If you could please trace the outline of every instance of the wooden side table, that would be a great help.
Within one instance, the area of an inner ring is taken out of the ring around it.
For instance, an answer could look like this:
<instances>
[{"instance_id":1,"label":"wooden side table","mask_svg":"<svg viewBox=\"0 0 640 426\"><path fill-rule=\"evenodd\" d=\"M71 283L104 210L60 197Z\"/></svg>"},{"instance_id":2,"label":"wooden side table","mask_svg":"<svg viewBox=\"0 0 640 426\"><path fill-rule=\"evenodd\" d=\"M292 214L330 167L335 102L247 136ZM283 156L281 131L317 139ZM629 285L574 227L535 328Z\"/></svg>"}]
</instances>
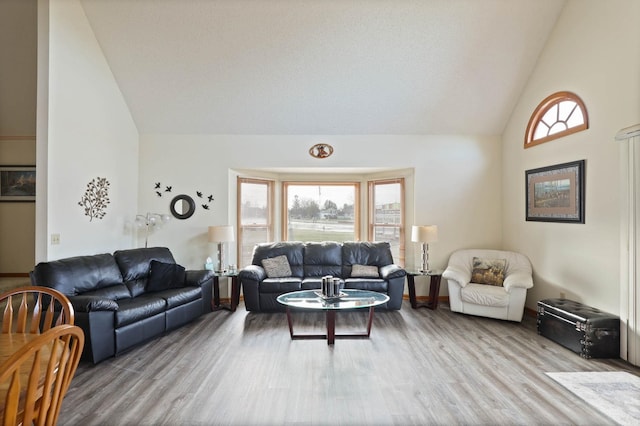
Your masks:
<instances>
[{"instance_id":1,"label":"wooden side table","mask_svg":"<svg viewBox=\"0 0 640 426\"><path fill-rule=\"evenodd\" d=\"M426 307L433 310L437 309L440 286L442 274L442 271L434 270L429 272L407 271L407 281L409 293L409 297L412 308L416 309L420 307ZM429 302L418 303L416 299L415 282L415 276L426 276L430 277L429 298Z\"/></svg>"},{"instance_id":2,"label":"wooden side table","mask_svg":"<svg viewBox=\"0 0 640 426\"><path fill-rule=\"evenodd\" d=\"M236 308L239 303L239 294L240 292L238 274L236 271L235 273L216 273L213 278L213 292L212 311L215 311L223 309L235 312ZM231 279L231 299L229 304L221 304L220 299L220 290L219 281L220 277L227 277Z\"/></svg>"}]
</instances>

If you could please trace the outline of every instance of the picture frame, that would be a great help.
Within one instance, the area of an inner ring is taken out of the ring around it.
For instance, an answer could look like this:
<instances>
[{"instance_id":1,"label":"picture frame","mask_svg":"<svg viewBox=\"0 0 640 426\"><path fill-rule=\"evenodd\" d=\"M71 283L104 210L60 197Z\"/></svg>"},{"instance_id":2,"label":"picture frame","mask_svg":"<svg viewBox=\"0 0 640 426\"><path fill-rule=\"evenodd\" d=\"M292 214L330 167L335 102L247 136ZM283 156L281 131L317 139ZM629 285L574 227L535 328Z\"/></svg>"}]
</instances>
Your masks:
<instances>
[{"instance_id":1,"label":"picture frame","mask_svg":"<svg viewBox=\"0 0 640 426\"><path fill-rule=\"evenodd\" d=\"M533 221L575 223L585 224L585 160L574 161L525 171L526 191L526 221Z\"/></svg>"},{"instance_id":2,"label":"picture frame","mask_svg":"<svg viewBox=\"0 0 640 426\"><path fill-rule=\"evenodd\" d=\"M36 192L36 166L0 166L0 202L35 202Z\"/></svg>"}]
</instances>

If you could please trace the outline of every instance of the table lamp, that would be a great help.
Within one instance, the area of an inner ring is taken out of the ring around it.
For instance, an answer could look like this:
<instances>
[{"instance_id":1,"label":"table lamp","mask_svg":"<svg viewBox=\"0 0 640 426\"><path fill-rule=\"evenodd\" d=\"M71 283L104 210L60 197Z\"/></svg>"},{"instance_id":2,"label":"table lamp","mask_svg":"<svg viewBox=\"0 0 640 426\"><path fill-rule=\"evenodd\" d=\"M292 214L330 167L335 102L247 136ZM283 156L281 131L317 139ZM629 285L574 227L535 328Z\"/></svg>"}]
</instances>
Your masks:
<instances>
[{"instance_id":1,"label":"table lamp","mask_svg":"<svg viewBox=\"0 0 640 426\"><path fill-rule=\"evenodd\" d=\"M218 262L217 269L214 271L217 273L225 273L224 260L224 248L223 246L224 242L230 242L234 241L234 233L233 226L227 225L225 226L209 226L208 231L208 238L210 243L218 243Z\"/></svg>"},{"instance_id":2,"label":"table lamp","mask_svg":"<svg viewBox=\"0 0 640 426\"><path fill-rule=\"evenodd\" d=\"M428 243L432 242L436 242L438 238L438 229L436 225L431 225L423 226L414 225L412 228L412 242L417 242L421 243L422 247L422 263L421 267L420 272L425 273L431 272L429 268L428 259Z\"/></svg>"}]
</instances>

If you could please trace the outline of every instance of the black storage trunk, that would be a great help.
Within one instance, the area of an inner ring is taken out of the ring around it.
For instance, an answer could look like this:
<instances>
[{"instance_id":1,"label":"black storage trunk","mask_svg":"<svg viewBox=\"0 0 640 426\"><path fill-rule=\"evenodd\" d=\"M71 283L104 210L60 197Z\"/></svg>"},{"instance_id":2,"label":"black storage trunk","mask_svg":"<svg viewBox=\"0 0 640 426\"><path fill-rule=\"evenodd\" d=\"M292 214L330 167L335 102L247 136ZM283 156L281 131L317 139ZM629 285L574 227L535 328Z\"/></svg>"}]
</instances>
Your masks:
<instances>
[{"instance_id":1,"label":"black storage trunk","mask_svg":"<svg viewBox=\"0 0 640 426\"><path fill-rule=\"evenodd\" d=\"M575 352L586 358L618 358L620 353L620 322L618 317L589 306L573 301L559 298L538 301L537 320L537 327L538 333Z\"/></svg>"}]
</instances>

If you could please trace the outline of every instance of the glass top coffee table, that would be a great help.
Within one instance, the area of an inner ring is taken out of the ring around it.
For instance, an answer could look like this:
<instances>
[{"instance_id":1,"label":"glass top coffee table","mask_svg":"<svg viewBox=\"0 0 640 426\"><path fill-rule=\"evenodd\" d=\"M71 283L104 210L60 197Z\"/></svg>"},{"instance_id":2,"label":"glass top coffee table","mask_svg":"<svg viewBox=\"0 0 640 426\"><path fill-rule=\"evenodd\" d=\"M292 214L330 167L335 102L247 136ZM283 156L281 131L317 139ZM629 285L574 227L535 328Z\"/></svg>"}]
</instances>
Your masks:
<instances>
[{"instance_id":1,"label":"glass top coffee table","mask_svg":"<svg viewBox=\"0 0 640 426\"><path fill-rule=\"evenodd\" d=\"M364 290L342 289L340 297L327 298L321 295L320 290L305 290L282 294L277 297L277 301L286 306L286 312L291 339L327 339L328 345L333 345L336 338L369 338L374 314L374 308L387 302L390 298L382 293ZM291 308L298 309L305 309L326 312L326 334L294 334L291 313ZM361 308L369 308L369 315L366 332L346 334L335 334L335 316L337 311L359 309Z\"/></svg>"}]
</instances>

